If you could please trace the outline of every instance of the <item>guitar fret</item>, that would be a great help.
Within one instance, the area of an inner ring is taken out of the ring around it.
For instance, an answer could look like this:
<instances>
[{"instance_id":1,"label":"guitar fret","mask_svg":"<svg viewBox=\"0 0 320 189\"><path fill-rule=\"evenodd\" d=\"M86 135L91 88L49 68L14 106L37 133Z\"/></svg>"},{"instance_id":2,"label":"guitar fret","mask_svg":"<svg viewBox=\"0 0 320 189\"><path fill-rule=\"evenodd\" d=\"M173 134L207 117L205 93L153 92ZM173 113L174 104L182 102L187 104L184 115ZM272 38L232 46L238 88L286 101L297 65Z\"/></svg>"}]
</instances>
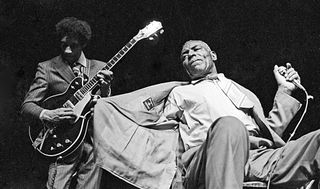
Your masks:
<instances>
[{"instance_id":1,"label":"guitar fret","mask_svg":"<svg viewBox=\"0 0 320 189\"><path fill-rule=\"evenodd\" d=\"M87 91L87 86L86 84L83 88L82 92L81 90L82 94L86 94L88 90Z\"/></svg>"},{"instance_id":2,"label":"guitar fret","mask_svg":"<svg viewBox=\"0 0 320 189\"><path fill-rule=\"evenodd\" d=\"M135 39L131 39L128 44L133 45L137 42Z\"/></svg>"},{"instance_id":3,"label":"guitar fret","mask_svg":"<svg viewBox=\"0 0 320 189\"><path fill-rule=\"evenodd\" d=\"M111 67L112 68L113 65L109 62L107 63L108 71Z\"/></svg>"},{"instance_id":4,"label":"guitar fret","mask_svg":"<svg viewBox=\"0 0 320 189\"><path fill-rule=\"evenodd\" d=\"M119 51L119 54L123 56L125 53L122 49Z\"/></svg>"},{"instance_id":5,"label":"guitar fret","mask_svg":"<svg viewBox=\"0 0 320 189\"><path fill-rule=\"evenodd\" d=\"M98 77L96 76L94 76L91 81L94 83L96 83L98 80L97 81Z\"/></svg>"},{"instance_id":6,"label":"guitar fret","mask_svg":"<svg viewBox=\"0 0 320 189\"><path fill-rule=\"evenodd\" d=\"M87 90L90 90L91 86L92 88L93 83L92 82L88 83L88 85L86 87Z\"/></svg>"},{"instance_id":7,"label":"guitar fret","mask_svg":"<svg viewBox=\"0 0 320 189\"><path fill-rule=\"evenodd\" d=\"M88 92L92 86L92 84L88 84L88 87L87 85L86 89Z\"/></svg>"},{"instance_id":8,"label":"guitar fret","mask_svg":"<svg viewBox=\"0 0 320 189\"><path fill-rule=\"evenodd\" d=\"M119 58L115 57L113 57L112 60L115 61L115 62L119 60Z\"/></svg>"},{"instance_id":9,"label":"guitar fret","mask_svg":"<svg viewBox=\"0 0 320 189\"><path fill-rule=\"evenodd\" d=\"M83 97L83 96L77 92L74 94L74 96L79 102Z\"/></svg>"}]
</instances>

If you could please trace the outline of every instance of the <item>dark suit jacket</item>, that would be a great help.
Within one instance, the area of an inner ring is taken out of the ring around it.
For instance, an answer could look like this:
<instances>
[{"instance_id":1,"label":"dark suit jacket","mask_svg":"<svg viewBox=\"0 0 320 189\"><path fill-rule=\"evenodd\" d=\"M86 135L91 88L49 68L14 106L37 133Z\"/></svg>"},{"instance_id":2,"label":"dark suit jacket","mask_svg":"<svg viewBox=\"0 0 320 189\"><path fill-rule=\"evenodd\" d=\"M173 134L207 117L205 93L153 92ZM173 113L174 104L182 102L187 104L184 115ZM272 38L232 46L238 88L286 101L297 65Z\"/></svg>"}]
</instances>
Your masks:
<instances>
[{"instance_id":1,"label":"dark suit jacket","mask_svg":"<svg viewBox=\"0 0 320 189\"><path fill-rule=\"evenodd\" d=\"M43 109L41 106L41 102L52 95L59 94L65 91L68 87L71 82L75 77L73 72L69 65L63 62L61 55L56 57L51 59L44 62L39 63L37 69L35 77L31 85L29 90L26 95L21 110L22 114L28 117L37 119ZM87 65L89 65L89 78L93 77L96 73L106 65L104 62L96 60L91 60L87 59ZM109 87L105 86L101 88L103 89L104 95Z\"/></svg>"}]
</instances>

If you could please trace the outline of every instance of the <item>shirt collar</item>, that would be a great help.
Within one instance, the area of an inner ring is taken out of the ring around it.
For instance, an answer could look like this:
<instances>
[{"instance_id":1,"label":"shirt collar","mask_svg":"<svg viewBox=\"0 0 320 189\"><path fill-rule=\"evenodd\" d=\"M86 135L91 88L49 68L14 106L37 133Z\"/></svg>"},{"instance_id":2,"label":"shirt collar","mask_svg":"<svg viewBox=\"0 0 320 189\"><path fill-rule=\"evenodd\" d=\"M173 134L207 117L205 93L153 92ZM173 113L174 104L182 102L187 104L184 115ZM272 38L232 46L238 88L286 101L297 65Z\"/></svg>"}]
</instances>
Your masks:
<instances>
[{"instance_id":1,"label":"shirt collar","mask_svg":"<svg viewBox=\"0 0 320 189\"><path fill-rule=\"evenodd\" d=\"M225 78L224 74L223 73L219 73L215 75L214 76L210 75L205 76L205 77L194 80L191 80L191 84L195 85L196 84L204 80L219 80L219 81L223 79L224 78Z\"/></svg>"},{"instance_id":2,"label":"shirt collar","mask_svg":"<svg viewBox=\"0 0 320 189\"><path fill-rule=\"evenodd\" d=\"M80 56L77 62L78 63L83 66L86 67L87 67L87 61L85 56L83 52L84 51L82 51Z\"/></svg>"}]
</instances>

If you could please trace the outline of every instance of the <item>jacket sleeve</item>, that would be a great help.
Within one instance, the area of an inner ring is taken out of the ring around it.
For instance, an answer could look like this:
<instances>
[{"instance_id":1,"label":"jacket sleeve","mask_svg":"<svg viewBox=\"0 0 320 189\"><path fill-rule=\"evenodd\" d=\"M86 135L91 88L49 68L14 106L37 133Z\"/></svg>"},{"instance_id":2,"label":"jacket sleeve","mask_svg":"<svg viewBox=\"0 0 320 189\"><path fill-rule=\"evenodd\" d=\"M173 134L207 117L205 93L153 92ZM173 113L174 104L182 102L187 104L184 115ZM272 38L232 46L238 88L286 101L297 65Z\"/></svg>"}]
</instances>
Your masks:
<instances>
[{"instance_id":1,"label":"jacket sleeve","mask_svg":"<svg viewBox=\"0 0 320 189\"><path fill-rule=\"evenodd\" d=\"M276 93L273 105L273 107L269 113L267 118L266 119L270 127L281 137L282 137L283 133L295 115L297 113L301 106L300 102L294 98L283 91L282 91L280 87Z\"/></svg>"},{"instance_id":2,"label":"jacket sleeve","mask_svg":"<svg viewBox=\"0 0 320 189\"><path fill-rule=\"evenodd\" d=\"M22 115L27 117L31 116L33 118L39 118L40 113L43 109L40 105L40 104L44 99L46 95L48 88L48 82L46 77L45 64L41 63L39 63L37 69L35 77L26 95L23 103L22 104L21 111Z\"/></svg>"}]
</instances>

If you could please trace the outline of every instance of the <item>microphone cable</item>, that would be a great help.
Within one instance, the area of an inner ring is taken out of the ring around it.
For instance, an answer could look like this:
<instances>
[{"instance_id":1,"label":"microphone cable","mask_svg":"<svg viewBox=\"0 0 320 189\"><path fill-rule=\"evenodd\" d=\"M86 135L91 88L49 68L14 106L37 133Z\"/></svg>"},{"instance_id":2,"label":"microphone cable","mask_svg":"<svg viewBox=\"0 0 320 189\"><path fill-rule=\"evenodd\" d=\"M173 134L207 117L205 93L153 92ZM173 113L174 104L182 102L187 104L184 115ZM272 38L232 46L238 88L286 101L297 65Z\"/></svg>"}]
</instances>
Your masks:
<instances>
[{"instance_id":1,"label":"microphone cable","mask_svg":"<svg viewBox=\"0 0 320 189\"><path fill-rule=\"evenodd\" d=\"M288 139L285 144L288 144L289 140L290 142L291 140L295 134L307 111L308 106L309 104L309 100L315 99L314 98L313 96L308 94L307 90L299 83L298 83L294 80L291 82L294 84L300 89L304 92L305 96L305 105L304 110L298 122L294 128L293 132L290 135ZM267 183L267 189L270 189L271 179L279 161L284 151L284 145L278 155L277 159L276 160L270 167L270 172L267 178L268 182Z\"/></svg>"}]
</instances>

